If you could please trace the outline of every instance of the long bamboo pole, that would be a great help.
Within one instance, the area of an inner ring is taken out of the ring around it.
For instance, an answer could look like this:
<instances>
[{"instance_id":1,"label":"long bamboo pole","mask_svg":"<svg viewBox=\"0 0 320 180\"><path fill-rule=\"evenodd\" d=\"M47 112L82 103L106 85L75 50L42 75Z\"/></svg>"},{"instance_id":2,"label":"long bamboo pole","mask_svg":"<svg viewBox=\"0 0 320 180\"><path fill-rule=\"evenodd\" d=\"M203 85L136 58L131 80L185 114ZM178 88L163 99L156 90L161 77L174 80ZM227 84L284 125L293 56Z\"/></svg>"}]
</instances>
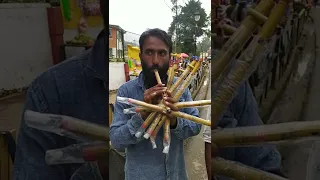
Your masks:
<instances>
[{"instance_id":1,"label":"long bamboo pole","mask_svg":"<svg viewBox=\"0 0 320 180\"><path fill-rule=\"evenodd\" d=\"M212 171L220 175L231 178L237 180L288 180L288 179L278 176L274 174L263 171L249 167L239 163L237 163L233 161L226 160L222 158L217 157L212 160Z\"/></svg>"},{"instance_id":2,"label":"long bamboo pole","mask_svg":"<svg viewBox=\"0 0 320 180\"><path fill-rule=\"evenodd\" d=\"M66 136L75 139L82 139L83 137L95 140L100 140L109 143L109 128L105 127L82 120L75 118L67 116L52 114L48 114L31 111L27 110L24 114L24 118L27 125L28 126L33 128L50 132L63 136Z\"/></svg>"},{"instance_id":3,"label":"long bamboo pole","mask_svg":"<svg viewBox=\"0 0 320 180\"><path fill-rule=\"evenodd\" d=\"M211 73L212 73L211 78L213 82L217 80L217 79L227 66L234 56L240 52L240 51L251 36L253 31L258 27L258 23L256 23L256 20L250 15L244 19L244 20L241 24L241 25L238 29L230 38L226 43L221 50L213 60L214 61L216 61L215 66L216 67L212 68ZM274 5L274 1L272 0L263 0L256 6L255 10L260 13L264 15L268 15Z\"/></svg>"},{"instance_id":4,"label":"long bamboo pole","mask_svg":"<svg viewBox=\"0 0 320 180\"><path fill-rule=\"evenodd\" d=\"M216 144L219 147L236 146L247 145L251 145L258 144L263 142L278 141L288 140L292 140L305 137L314 136L320 136L320 121L305 121L303 122L290 122L286 123L274 124L255 126L243 127L229 128L213 130L212 133L212 142Z\"/></svg>"},{"instance_id":5,"label":"long bamboo pole","mask_svg":"<svg viewBox=\"0 0 320 180\"><path fill-rule=\"evenodd\" d=\"M252 41L248 47L248 51L247 51L240 56L230 73L225 77L223 81L224 81L216 92L213 98L212 104L211 121L216 122L220 115L224 110L226 106L230 103L235 93L242 82L246 80L247 77L252 73L249 71L256 68L254 67L259 59L255 58L263 51L266 40L270 37L277 26L280 22L284 14L287 7L288 0L281 0L273 10L270 16L266 22L261 29L259 33Z\"/></svg>"}]
</instances>

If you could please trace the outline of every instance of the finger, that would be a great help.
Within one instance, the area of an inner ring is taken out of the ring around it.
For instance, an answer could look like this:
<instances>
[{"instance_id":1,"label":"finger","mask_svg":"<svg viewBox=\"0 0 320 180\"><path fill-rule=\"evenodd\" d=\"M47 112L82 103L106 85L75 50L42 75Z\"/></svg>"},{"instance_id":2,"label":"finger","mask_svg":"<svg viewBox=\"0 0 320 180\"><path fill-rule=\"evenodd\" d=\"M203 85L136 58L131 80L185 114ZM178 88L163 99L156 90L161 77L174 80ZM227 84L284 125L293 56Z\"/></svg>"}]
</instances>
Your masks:
<instances>
[{"instance_id":1,"label":"finger","mask_svg":"<svg viewBox=\"0 0 320 180\"><path fill-rule=\"evenodd\" d=\"M162 91L164 92L168 89L166 87L155 87L151 88L145 91L145 93L151 93L155 91Z\"/></svg>"},{"instance_id":2,"label":"finger","mask_svg":"<svg viewBox=\"0 0 320 180\"><path fill-rule=\"evenodd\" d=\"M164 97L163 99L168 102L172 104L176 103L177 101L173 98L169 96L170 97Z\"/></svg>"},{"instance_id":3,"label":"finger","mask_svg":"<svg viewBox=\"0 0 320 180\"><path fill-rule=\"evenodd\" d=\"M166 91L164 90L157 90L159 91L155 91L150 94L152 97L153 98L158 96L162 96L162 94Z\"/></svg>"},{"instance_id":4,"label":"finger","mask_svg":"<svg viewBox=\"0 0 320 180\"><path fill-rule=\"evenodd\" d=\"M172 95L170 91L169 90L166 90L165 94L166 93L168 97L172 97Z\"/></svg>"},{"instance_id":5,"label":"finger","mask_svg":"<svg viewBox=\"0 0 320 180\"><path fill-rule=\"evenodd\" d=\"M173 111L178 111L178 108L174 105L167 101L164 101L164 104L168 107Z\"/></svg>"}]
</instances>

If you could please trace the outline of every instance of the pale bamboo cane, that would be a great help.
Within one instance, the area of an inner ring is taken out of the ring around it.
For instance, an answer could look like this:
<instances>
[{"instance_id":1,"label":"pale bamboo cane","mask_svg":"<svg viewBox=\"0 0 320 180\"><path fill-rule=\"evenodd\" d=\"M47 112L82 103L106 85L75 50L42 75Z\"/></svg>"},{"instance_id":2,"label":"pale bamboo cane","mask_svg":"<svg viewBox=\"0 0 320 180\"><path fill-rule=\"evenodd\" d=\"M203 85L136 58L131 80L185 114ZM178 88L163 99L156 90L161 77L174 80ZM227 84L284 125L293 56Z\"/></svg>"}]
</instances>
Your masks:
<instances>
[{"instance_id":1,"label":"pale bamboo cane","mask_svg":"<svg viewBox=\"0 0 320 180\"><path fill-rule=\"evenodd\" d=\"M250 15L246 18L245 18L241 25L238 29L230 38L225 44L221 50L213 60L214 62L215 60L215 67L212 67L211 74L211 78L212 82L215 82L221 74L230 64L230 63L233 59L241 50L245 44L249 39L251 36L253 31L257 28L258 24L254 18ZM263 0L256 6L255 10L260 13L264 15L268 15L274 5L274 4L273 0ZM215 128L216 124L216 120L211 120L213 124L213 128ZM216 87L212 90L215 91L217 87ZM222 78L218 79L221 80Z\"/></svg>"},{"instance_id":2,"label":"pale bamboo cane","mask_svg":"<svg viewBox=\"0 0 320 180\"><path fill-rule=\"evenodd\" d=\"M33 128L50 132L76 139L76 136L89 138L95 140L100 140L109 143L109 128L103 127L99 125L91 123L75 118L67 116L52 114L48 114L42 113L26 110L24 114L24 118L27 125L28 126Z\"/></svg>"},{"instance_id":3,"label":"pale bamboo cane","mask_svg":"<svg viewBox=\"0 0 320 180\"><path fill-rule=\"evenodd\" d=\"M278 176L274 174L263 171L249 167L239 163L237 163L233 161L226 160L222 158L217 157L212 160L212 171L220 175L221 175L237 180L288 180L288 179Z\"/></svg>"},{"instance_id":4,"label":"pale bamboo cane","mask_svg":"<svg viewBox=\"0 0 320 180\"><path fill-rule=\"evenodd\" d=\"M305 121L303 122L292 122L276 124L272 124L256 126L242 127L231 128L212 130L212 142L216 144L219 147L250 145L259 144L263 142L279 141L288 140L292 140L305 137L314 136L320 136L320 121Z\"/></svg>"},{"instance_id":5,"label":"pale bamboo cane","mask_svg":"<svg viewBox=\"0 0 320 180\"><path fill-rule=\"evenodd\" d=\"M250 74L249 69L255 69L251 67L258 63L254 61L256 57L264 48L264 42L270 37L277 26L282 19L278 17L283 17L287 4L288 0L281 0L273 10L270 16L267 21L262 28L259 33L250 44L248 48L249 51L244 52L236 63L235 67L231 71L224 80L224 81L216 92L212 102L212 106L211 121L216 122L220 115L228 104L229 104L233 97L233 96L240 85Z\"/></svg>"},{"instance_id":6,"label":"pale bamboo cane","mask_svg":"<svg viewBox=\"0 0 320 180\"><path fill-rule=\"evenodd\" d=\"M194 64L196 63L194 62L192 62L187 68L185 72L180 76L174 84L169 90L171 92L176 89L176 88L180 86L180 85L184 79L192 69ZM146 120L147 122L151 122L153 117L154 117L155 116L155 112L152 113L148 116ZM144 130L142 126L141 128L142 129L138 131L135 135L135 136L139 138L140 136L141 138L141 136L145 129ZM152 114L153 116L152 118L151 116ZM161 104L159 105L164 105L162 104Z\"/></svg>"}]
</instances>

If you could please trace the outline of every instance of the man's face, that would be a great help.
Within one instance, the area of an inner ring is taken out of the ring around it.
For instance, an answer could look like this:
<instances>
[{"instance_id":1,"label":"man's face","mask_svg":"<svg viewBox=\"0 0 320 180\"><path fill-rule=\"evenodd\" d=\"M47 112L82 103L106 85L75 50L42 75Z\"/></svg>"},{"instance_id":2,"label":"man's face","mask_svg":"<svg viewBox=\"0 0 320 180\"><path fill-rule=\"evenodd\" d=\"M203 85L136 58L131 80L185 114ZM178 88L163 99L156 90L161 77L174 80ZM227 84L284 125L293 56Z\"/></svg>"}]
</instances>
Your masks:
<instances>
[{"instance_id":1,"label":"man's face","mask_svg":"<svg viewBox=\"0 0 320 180\"><path fill-rule=\"evenodd\" d=\"M169 48L162 40L156 37L150 36L145 40L142 51L139 55L141 60L142 66L142 70L144 74L146 88L150 88L156 85L157 84L155 76L153 70L156 69L158 70L162 81L162 83L166 83L167 79L167 72L169 68L170 59Z\"/></svg>"}]
</instances>

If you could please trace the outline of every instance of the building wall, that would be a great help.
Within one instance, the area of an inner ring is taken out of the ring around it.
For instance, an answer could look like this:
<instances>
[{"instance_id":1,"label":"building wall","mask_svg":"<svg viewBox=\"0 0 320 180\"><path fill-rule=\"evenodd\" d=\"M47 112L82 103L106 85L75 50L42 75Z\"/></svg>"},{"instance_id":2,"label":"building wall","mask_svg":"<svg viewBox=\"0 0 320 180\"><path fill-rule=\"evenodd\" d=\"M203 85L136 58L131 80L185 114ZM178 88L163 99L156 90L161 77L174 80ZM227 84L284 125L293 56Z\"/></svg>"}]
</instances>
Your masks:
<instances>
[{"instance_id":1,"label":"building wall","mask_svg":"<svg viewBox=\"0 0 320 180\"><path fill-rule=\"evenodd\" d=\"M43 3L38 3L34 4L30 3L26 4L21 3L17 4L11 3L0 4L0 37L1 41L0 46L0 52L1 56L0 65L0 89L10 90L25 87L31 83L33 79L50 67L52 64L51 45L48 27L47 14L46 8L51 6L49 4Z\"/></svg>"},{"instance_id":2,"label":"building wall","mask_svg":"<svg viewBox=\"0 0 320 180\"><path fill-rule=\"evenodd\" d=\"M113 57L116 58L122 58L123 56L123 44L121 36L122 36L121 32L117 29L112 27L111 28L112 37L109 37L109 57L112 57L110 53L112 52Z\"/></svg>"},{"instance_id":3,"label":"building wall","mask_svg":"<svg viewBox=\"0 0 320 180\"><path fill-rule=\"evenodd\" d=\"M30 86L28 85L40 74L52 66L51 42L49 33L47 17L47 8L51 6L45 3L6 3L4 4L0 4L0 37L1 41L0 46L0 52L1 56L0 65L0 89L9 90ZM65 29L64 34L64 39L65 41L73 39L77 34L77 29ZM66 52L67 58L74 56L84 51L84 48L66 48ZM103 27L88 28L88 34L95 38L102 31Z\"/></svg>"},{"instance_id":4,"label":"building wall","mask_svg":"<svg viewBox=\"0 0 320 180\"><path fill-rule=\"evenodd\" d=\"M109 65L109 90L115 90L117 89L126 82L124 67L124 63L117 62L117 63L110 62Z\"/></svg>"},{"instance_id":5,"label":"building wall","mask_svg":"<svg viewBox=\"0 0 320 180\"><path fill-rule=\"evenodd\" d=\"M109 36L109 48L116 48L117 43L116 39L117 40L116 36L117 34L117 29L113 28L112 29L111 33L112 31L112 37L110 38Z\"/></svg>"}]
</instances>

